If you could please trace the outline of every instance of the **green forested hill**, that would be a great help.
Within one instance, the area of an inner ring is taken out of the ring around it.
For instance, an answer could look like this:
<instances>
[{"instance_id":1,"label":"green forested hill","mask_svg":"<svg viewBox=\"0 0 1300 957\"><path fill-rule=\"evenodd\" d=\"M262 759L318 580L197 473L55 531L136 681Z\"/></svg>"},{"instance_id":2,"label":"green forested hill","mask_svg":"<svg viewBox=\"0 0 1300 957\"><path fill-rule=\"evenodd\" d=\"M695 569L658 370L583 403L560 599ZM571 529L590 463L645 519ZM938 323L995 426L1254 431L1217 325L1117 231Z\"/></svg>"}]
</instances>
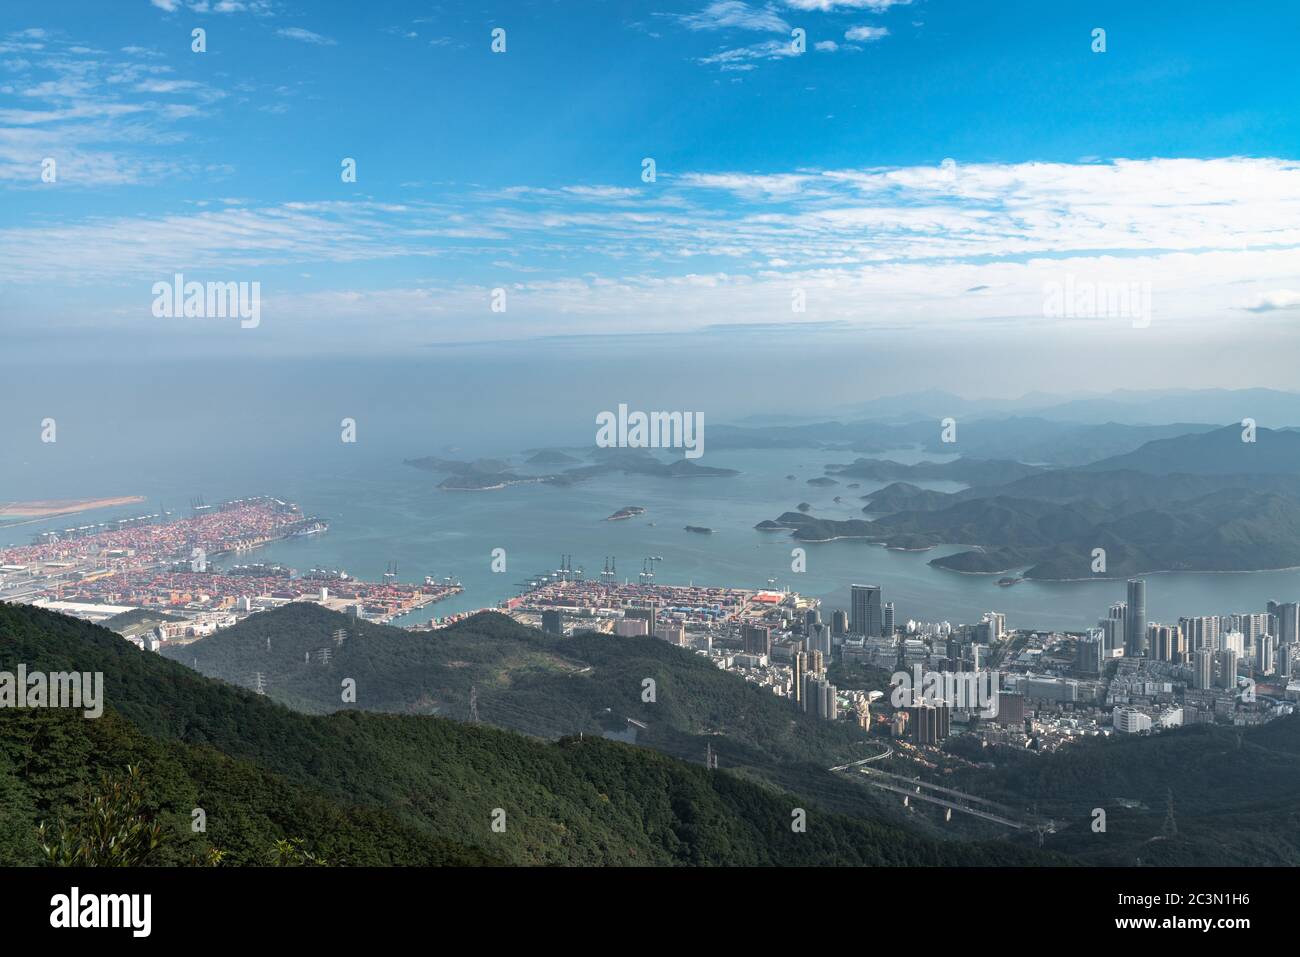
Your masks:
<instances>
[{"instance_id":1,"label":"green forested hill","mask_svg":"<svg viewBox=\"0 0 1300 957\"><path fill-rule=\"evenodd\" d=\"M847 723L830 724L794 710L790 703L689 651L652 639L587 634L561 639L521 625L501 614L482 614L440 631L422 634L353 620L310 603L296 603L248 618L230 630L163 653L212 677L251 688L255 671L263 675L268 696L298 710L322 714L345 709L440 715L468 721L470 691L474 688L481 722L545 738L635 731L635 742L698 763L710 745L726 769L738 769L802 794L811 794L841 810L877 809L876 796L843 783L825 769L875 753L864 732ZM356 680L357 703L344 704L339 690L345 678ZM644 679L654 680L654 702L643 701ZM322 647L331 651L328 664L318 660ZM340 628L349 636L339 644L333 638Z\"/></svg>"},{"instance_id":2,"label":"green forested hill","mask_svg":"<svg viewBox=\"0 0 1300 957\"><path fill-rule=\"evenodd\" d=\"M178 664L137 649L107 630L35 608L0 605L0 669L103 671L107 705L103 719L88 720L73 712L0 711L0 857L29 863L38 856L31 834L37 822L71 816L78 798L94 790L97 775L135 763L142 767L151 809L170 837L157 862L188 860L206 843L226 849L233 863L255 863L264 844L279 838L300 838L311 852L333 863L459 863L501 861L520 864L700 864L729 865L1042 863L1053 859L1006 843L966 844L933 842L897 827L831 813L724 771L710 771L649 750L589 737L548 743L500 730L433 717L346 711L327 716L301 715L257 695L200 676ZM194 806L207 811L209 831L201 840L185 831ZM806 833L790 828L795 806L808 811ZM496 808L505 813L504 833L491 829Z\"/></svg>"},{"instance_id":3,"label":"green forested hill","mask_svg":"<svg viewBox=\"0 0 1300 957\"><path fill-rule=\"evenodd\" d=\"M101 774L119 775L129 765L140 765L145 776L148 812L162 825L166 838L150 862L161 865L204 863L210 847L221 850L226 865L266 865L273 862L276 840L301 838L306 850L332 865L479 865L505 862L490 848L475 848L456 840L431 835L388 810L330 798L312 788L296 785L250 761L234 759L213 748L151 738L115 711L109 709L101 719L86 720L77 712L53 710L0 711L0 867L43 863L36 826L76 817L79 802L99 791ZM196 834L192 826L194 809L205 814L205 831Z\"/></svg>"},{"instance_id":4,"label":"green forested hill","mask_svg":"<svg viewBox=\"0 0 1300 957\"><path fill-rule=\"evenodd\" d=\"M1087 863L1120 865L1219 866L1300 865L1300 715L1292 715L1251 730L1198 725L1150 736L1120 736L1107 740L1089 740L1044 756L1002 749L980 756L998 767L963 770L953 777L954 786L1020 807L1032 802L1040 812L1066 824L1045 846L1068 853ZM1094 808L1106 811L1106 832L1092 830Z\"/></svg>"}]
</instances>

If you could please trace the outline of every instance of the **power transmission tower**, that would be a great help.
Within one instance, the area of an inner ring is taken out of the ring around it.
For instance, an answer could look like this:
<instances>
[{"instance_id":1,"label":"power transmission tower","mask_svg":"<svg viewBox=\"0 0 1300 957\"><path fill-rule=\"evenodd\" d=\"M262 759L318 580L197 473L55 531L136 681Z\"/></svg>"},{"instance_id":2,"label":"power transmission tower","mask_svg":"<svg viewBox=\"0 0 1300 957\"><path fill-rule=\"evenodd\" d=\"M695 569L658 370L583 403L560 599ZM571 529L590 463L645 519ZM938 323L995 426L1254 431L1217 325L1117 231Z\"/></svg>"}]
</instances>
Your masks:
<instances>
[{"instance_id":1,"label":"power transmission tower","mask_svg":"<svg viewBox=\"0 0 1300 957\"><path fill-rule=\"evenodd\" d=\"M266 695L265 684L265 678L264 674L260 672L256 672L253 677L255 688L255 693L262 695Z\"/></svg>"},{"instance_id":2,"label":"power transmission tower","mask_svg":"<svg viewBox=\"0 0 1300 957\"><path fill-rule=\"evenodd\" d=\"M328 664L331 659L331 653L330 648L326 647L318 650L317 655L319 663L324 664Z\"/></svg>"},{"instance_id":3,"label":"power transmission tower","mask_svg":"<svg viewBox=\"0 0 1300 957\"><path fill-rule=\"evenodd\" d=\"M1173 837L1177 835L1177 828L1172 789L1167 789L1167 811L1165 820L1162 828L1164 835Z\"/></svg>"},{"instance_id":4,"label":"power transmission tower","mask_svg":"<svg viewBox=\"0 0 1300 957\"><path fill-rule=\"evenodd\" d=\"M337 646L341 646L348 637L348 632L344 629L338 629L333 632L333 640Z\"/></svg>"},{"instance_id":5,"label":"power transmission tower","mask_svg":"<svg viewBox=\"0 0 1300 957\"><path fill-rule=\"evenodd\" d=\"M472 685L470 690L469 701L469 709L470 721L475 724L479 723L478 702L476 687Z\"/></svg>"}]
</instances>

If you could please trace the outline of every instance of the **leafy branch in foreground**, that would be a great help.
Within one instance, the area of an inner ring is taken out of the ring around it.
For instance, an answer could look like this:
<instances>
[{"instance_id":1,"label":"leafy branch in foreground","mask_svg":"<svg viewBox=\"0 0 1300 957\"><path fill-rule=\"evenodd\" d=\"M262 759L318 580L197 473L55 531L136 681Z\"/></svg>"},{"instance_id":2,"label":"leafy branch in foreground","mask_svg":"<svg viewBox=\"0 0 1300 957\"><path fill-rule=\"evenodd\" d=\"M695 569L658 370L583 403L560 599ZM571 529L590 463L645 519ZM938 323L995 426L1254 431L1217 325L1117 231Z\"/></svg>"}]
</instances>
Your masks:
<instances>
[{"instance_id":1,"label":"leafy branch in foreground","mask_svg":"<svg viewBox=\"0 0 1300 957\"><path fill-rule=\"evenodd\" d=\"M52 836L44 821L37 828L41 848L50 864L56 866L144 866L164 841L163 828L145 811L144 778L139 765L128 765L125 774L101 774L99 793L84 798L78 809L78 815L70 822L59 819L57 837L51 840Z\"/></svg>"}]
</instances>

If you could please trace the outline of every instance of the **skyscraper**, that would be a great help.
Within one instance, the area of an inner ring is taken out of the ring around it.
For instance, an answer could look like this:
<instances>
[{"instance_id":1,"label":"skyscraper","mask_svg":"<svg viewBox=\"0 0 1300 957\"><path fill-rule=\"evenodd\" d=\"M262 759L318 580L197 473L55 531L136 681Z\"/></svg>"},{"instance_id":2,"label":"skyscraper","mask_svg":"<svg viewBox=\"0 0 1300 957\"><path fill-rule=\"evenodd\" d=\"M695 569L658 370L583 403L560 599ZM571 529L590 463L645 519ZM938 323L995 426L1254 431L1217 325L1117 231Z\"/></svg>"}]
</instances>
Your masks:
<instances>
[{"instance_id":1,"label":"skyscraper","mask_svg":"<svg viewBox=\"0 0 1300 957\"><path fill-rule=\"evenodd\" d=\"M844 637L849 631L848 616L843 610L836 610L832 616L832 627L833 635L837 637Z\"/></svg>"},{"instance_id":2,"label":"skyscraper","mask_svg":"<svg viewBox=\"0 0 1300 957\"><path fill-rule=\"evenodd\" d=\"M1089 674L1098 674L1102 671L1104 651L1104 638L1100 629L1096 629L1087 638L1079 638L1076 649L1076 668L1081 672Z\"/></svg>"},{"instance_id":3,"label":"skyscraper","mask_svg":"<svg viewBox=\"0 0 1300 957\"><path fill-rule=\"evenodd\" d=\"M751 654L768 655L771 651L771 645L770 628L761 625L747 624L742 626L741 635L745 652Z\"/></svg>"},{"instance_id":4,"label":"skyscraper","mask_svg":"<svg viewBox=\"0 0 1300 957\"><path fill-rule=\"evenodd\" d=\"M888 602L883 605L882 633L886 636L893 636L895 629L895 614L893 602Z\"/></svg>"},{"instance_id":5,"label":"skyscraper","mask_svg":"<svg viewBox=\"0 0 1300 957\"><path fill-rule=\"evenodd\" d=\"M1254 649L1255 663L1258 672L1262 675L1272 675L1276 669L1276 641L1271 635L1263 634L1257 638Z\"/></svg>"},{"instance_id":6,"label":"skyscraper","mask_svg":"<svg viewBox=\"0 0 1300 957\"><path fill-rule=\"evenodd\" d=\"M1148 630L1148 641L1152 657L1160 661L1172 663L1182 663L1185 659L1185 651L1184 640L1181 629L1177 626L1172 626L1160 624L1151 624Z\"/></svg>"},{"instance_id":7,"label":"skyscraper","mask_svg":"<svg viewBox=\"0 0 1300 957\"><path fill-rule=\"evenodd\" d=\"M1277 619L1277 628L1273 631L1280 644L1289 644L1300 641L1300 604L1294 603L1281 603L1269 601L1267 605L1267 612Z\"/></svg>"},{"instance_id":8,"label":"skyscraper","mask_svg":"<svg viewBox=\"0 0 1300 957\"><path fill-rule=\"evenodd\" d=\"M1186 639L1189 652L1193 652L1201 649L1217 650L1219 645L1220 621L1219 616L1201 616L1179 618L1179 624Z\"/></svg>"},{"instance_id":9,"label":"skyscraper","mask_svg":"<svg viewBox=\"0 0 1300 957\"><path fill-rule=\"evenodd\" d=\"M1140 579L1134 579L1127 582L1127 609L1125 643L1125 657L1145 656L1147 652L1146 582Z\"/></svg>"},{"instance_id":10,"label":"skyscraper","mask_svg":"<svg viewBox=\"0 0 1300 957\"><path fill-rule=\"evenodd\" d=\"M1207 648L1202 648L1194 652L1192 660L1193 666L1193 685L1196 690L1207 690L1213 686L1214 666L1214 652Z\"/></svg>"},{"instance_id":11,"label":"skyscraper","mask_svg":"<svg viewBox=\"0 0 1300 957\"><path fill-rule=\"evenodd\" d=\"M809 651L815 651L821 654L828 662L832 656L833 641L830 626L823 622L816 626L815 634L811 637Z\"/></svg>"},{"instance_id":12,"label":"skyscraper","mask_svg":"<svg viewBox=\"0 0 1300 957\"><path fill-rule=\"evenodd\" d=\"M1242 613L1231 615L1231 630L1241 632L1244 637L1244 647L1247 652L1253 653L1259 638L1264 635L1271 633L1269 622L1271 617L1268 613Z\"/></svg>"},{"instance_id":13,"label":"skyscraper","mask_svg":"<svg viewBox=\"0 0 1300 957\"><path fill-rule=\"evenodd\" d=\"M642 620L646 622L646 634L653 634L657 623L657 603L652 602L641 606L624 606L624 618Z\"/></svg>"},{"instance_id":14,"label":"skyscraper","mask_svg":"<svg viewBox=\"0 0 1300 957\"><path fill-rule=\"evenodd\" d=\"M883 628L883 614L881 604L881 588L877 585L866 585L852 584L851 592L850 632L855 635L874 637L881 636Z\"/></svg>"},{"instance_id":15,"label":"skyscraper","mask_svg":"<svg viewBox=\"0 0 1300 957\"><path fill-rule=\"evenodd\" d=\"M1123 602L1117 602L1110 607L1108 617L1099 621L1098 625L1102 630L1106 657L1112 657L1122 652L1124 647L1127 605Z\"/></svg>"},{"instance_id":16,"label":"skyscraper","mask_svg":"<svg viewBox=\"0 0 1300 957\"><path fill-rule=\"evenodd\" d=\"M907 708L908 722L912 731L912 738L917 745L936 745L949 735L951 724L951 709L947 704L929 705L921 703Z\"/></svg>"},{"instance_id":17,"label":"skyscraper","mask_svg":"<svg viewBox=\"0 0 1300 957\"><path fill-rule=\"evenodd\" d=\"M1216 663L1215 669L1217 687L1224 689L1234 689L1237 685L1237 673L1238 655L1236 651L1229 649L1224 649L1215 653Z\"/></svg>"},{"instance_id":18,"label":"skyscraper","mask_svg":"<svg viewBox=\"0 0 1300 957\"><path fill-rule=\"evenodd\" d=\"M792 675L792 685L791 696L794 703L800 710L807 710L804 694L804 686L807 675L807 656L805 651L796 651L792 657L791 669Z\"/></svg>"}]
</instances>

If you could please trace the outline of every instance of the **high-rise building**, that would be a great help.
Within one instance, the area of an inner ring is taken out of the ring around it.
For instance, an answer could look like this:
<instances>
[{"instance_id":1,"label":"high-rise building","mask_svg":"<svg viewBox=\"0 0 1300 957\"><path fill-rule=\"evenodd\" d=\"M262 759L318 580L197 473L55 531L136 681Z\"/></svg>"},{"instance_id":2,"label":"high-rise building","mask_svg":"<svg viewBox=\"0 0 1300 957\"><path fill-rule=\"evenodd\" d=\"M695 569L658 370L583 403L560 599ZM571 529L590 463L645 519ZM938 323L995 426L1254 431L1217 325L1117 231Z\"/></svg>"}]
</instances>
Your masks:
<instances>
[{"instance_id":1,"label":"high-rise building","mask_svg":"<svg viewBox=\"0 0 1300 957\"><path fill-rule=\"evenodd\" d=\"M882 633L886 636L892 636L895 631L895 611L893 602L887 602L883 604L882 613Z\"/></svg>"},{"instance_id":2,"label":"high-rise building","mask_svg":"<svg viewBox=\"0 0 1300 957\"><path fill-rule=\"evenodd\" d=\"M1244 648L1246 652L1253 654L1258 640L1262 635L1272 633L1269 623L1272 616L1267 613L1247 613L1235 614L1231 616L1231 630L1242 632L1244 639Z\"/></svg>"},{"instance_id":3,"label":"high-rise building","mask_svg":"<svg viewBox=\"0 0 1300 957\"><path fill-rule=\"evenodd\" d=\"M1204 649L1213 651L1218 650L1221 625L1220 618L1216 616L1201 616L1199 617L1183 617L1179 619L1179 625L1183 632L1188 648L1189 653Z\"/></svg>"},{"instance_id":4,"label":"high-rise building","mask_svg":"<svg viewBox=\"0 0 1300 957\"><path fill-rule=\"evenodd\" d=\"M820 610L815 609L808 609L804 614L804 630L805 634L810 636L814 634L821 623Z\"/></svg>"},{"instance_id":5,"label":"high-rise building","mask_svg":"<svg viewBox=\"0 0 1300 957\"><path fill-rule=\"evenodd\" d=\"M835 637L843 637L849 633L849 621L847 613L841 610L836 610L832 616L832 632Z\"/></svg>"},{"instance_id":6,"label":"high-rise building","mask_svg":"<svg viewBox=\"0 0 1300 957\"><path fill-rule=\"evenodd\" d=\"M615 634L624 637L636 637L649 635L648 623L644 618L630 617L615 622Z\"/></svg>"},{"instance_id":7,"label":"high-rise building","mask_svg":"<svg viewBox=\"0 0 1300 957\"><path fill-rule=\"evenodd\" d=\"M810 639L810 651L817 651L827 662L831 659L833 643L830 626L825 623L821 623L816 626L815 634Z\"/></svg>"},{"instance_id":8,"label":"high-rise building","mask_svg":"<svg viewBox=\"0 0 1300 957\"><path fill-rule=\"evenodd\" d=\"M801 650L794 652L791 659L792 685L791 696L797 708L806 711L807 705L804 694L804 687L807 675L807 653Z\"/></svg>"},{"instance_id":9,"label":"high-rise building","mask_svg":"<svg viewBox=\"0 0 1300 957\"><path fill-rule=\"evenodd\" d=\"M1290 678L1300 672L1300 647L1294 644L1278 645L1277 660L1277 672L1280 676Z\"/></svg>"},{"instance_id":10,"label":"high-rise building","mask_svg":"<svg viewBox=\"0 0 1300 957\"><path fill-rule=\"evenodd\" d=\"M684 625L670 622L665 622L657 627L653 636L676 646L682 647L686 645L686 634Z\"/></svg>"},{"instance_id":11,"label":"high-rise building","mask_svg":"<svg viewBox=\"0 0 1300 957\"><path fill-rule=\"evenodd\" d=\"M1087 637L1078 639L1076 651L1076 667L1078 671L1088 674L1100 674L1103 664L1104 639L1099 628Z\"/></svg>"},{"instance_id":12,"label":"high-rise building","mask_svg":"<svg viewBox=\"0 0 1300 957\"><path fill-rule=\"evenodd\" d=\"M881 588L877 585L865 585L853 584L851 588L850 632L855 635L871 637L878 637L882 635L883 625L883 613L881 605Z\"/></svg>"},{"instance_id":13,"label":"high-rise building","mask_svg":"<svg viewBox=\"0 0 1300 957\"><path fill-rule=\"evenodd\" d=\"M906 709L908 716L908 724L911 728L913 741L918 745L936 745L948 736L951 725L951 708L945 704L935 705L919 704Z\"/></svg>"},{"instance_id":14,"label":"high-rise building","mask_svg":"<svg viewBox=\"0 0 1300 957\"><path fill-rule=\"evenodd\" d=\"M542 630L548 634L555 635L563 635L563 617L560 611L547 609L542 612L541 620Z\"/></svg>"},{"instance_id":15,"label":"high-rise building","mask_svg":"<svg viewBox=\"0 0 1300 957\"><path fill-rule=\"evenodd\" d=\"M1271 630L1281 644L1289 644L1300 641L1300 603L1280 603L1269 600L1266 611L1277 619L1276 628Z\"/></svg>"},{"instance_id":16,"label":"high-rise building","mask_svg":"<svg viewBox=\"0 0 1300 957\"><path fill-rule=\"evenodd\" d=\"M1229 649L1223 649L1214 653L1215 686L1221 689L1232 689L1236 687L1239 656L1236 651Z\"/></svg>"},{"instance_id":17,"label":"high-rise building","mask_svg":"<svg viewBox=\"0 0 1300 957\"><path fill-rule=\"evenodd\" d=\"M742 626L741 636L745 653L766 655L771 653L771 633L770 628L760 625L747 624Z\"/></svg>"},{"instance_id":18,"label":"high-rise building","mask_svg":"<svg viewBox=\"0 0 1300 957\"><path fill-rule=\"evenodd\" d=\"M644 606L625 606L623 610L625 619L634 619L646 621L645 634L653 634L657 624L657 606L654 602Z\"/></svg>"},{"instance_id":19,"label":"high-rise building","mask_svg":"<svg viewBox=\"0 0 1300 957\"><path fill-rule=\"evenodd\" d=\"M807 710L823 720L834 721L838 719L838 705L836 696L837 692L836 686L821 678L809 676L806 681L806 695L808 702Z\"/></svg>"},{"instance_id":20,"label":"high-rise building","mask_svg":"<svg viewBox=\"0 0 1300 957\"><path fill-rule=\"evenodd\" d=\"M1000 725L1019 726L1024 720L1024 694L1000 691L998 699L998 712L994 720Z\"/></svg>"},{"instance_id":21,"label":"high-rise building","mask_svg":"<svg viewBox=\"0 0 1300 957\"><path fill-rule=\"evenodd\" d=\"M1149 647L1155 659L1163 662L1182 663L1185 659L1185 649L1183 635L1180 627L1154 623L1148 627Z\"/></svg>"},{"instance_id":22,"label":"high-rise building","mask_svg":"<svg viewBox=\"0 0 1300 957\"><path fill-rule=\"evenodd\" d=\"M1115 657L1123 653L1125 634L1127 605L1123 602L1117 602L1110 607L1107 619L1100 620L1098 624L1103 634L1105 653L1107 657Z\"/></svg>"},{"instance_id":23,"label":"high-rise building","mask_svg":"<svg viewBox=\"0 0 1300 957\"><path fill-rule=\"evenodd\" d=\"M1276 641L1271 635L1263 634L1256 639L1254 647L1255 666L1260 675L1273 675L1276 670Z\"/></svg>"},{"instance_id":24,"label":"high-rise building","mask_svg":"<svg viewBox=\"0 0 1300 957\"><path fill-rule=\"evenodd\" d=\"M1146 584L1143 579L1132 579L1127 582L1127 608L1125 646L1125 657L1145 656L1147 652Z\"/></svg>"},{"instance_id":25,"label":"high-rise building","mask_svg":"<svg viewBox=\"0 0 1300 957\"><path fill-rule=\"evenodd\" d=\"M1207 648L1201 648L1193 653L1192 659L1193 669L1193 685L1196 690L1207 690L1213 686L1214 670L1214 652Z\"/></svg>"}]
</instances>

